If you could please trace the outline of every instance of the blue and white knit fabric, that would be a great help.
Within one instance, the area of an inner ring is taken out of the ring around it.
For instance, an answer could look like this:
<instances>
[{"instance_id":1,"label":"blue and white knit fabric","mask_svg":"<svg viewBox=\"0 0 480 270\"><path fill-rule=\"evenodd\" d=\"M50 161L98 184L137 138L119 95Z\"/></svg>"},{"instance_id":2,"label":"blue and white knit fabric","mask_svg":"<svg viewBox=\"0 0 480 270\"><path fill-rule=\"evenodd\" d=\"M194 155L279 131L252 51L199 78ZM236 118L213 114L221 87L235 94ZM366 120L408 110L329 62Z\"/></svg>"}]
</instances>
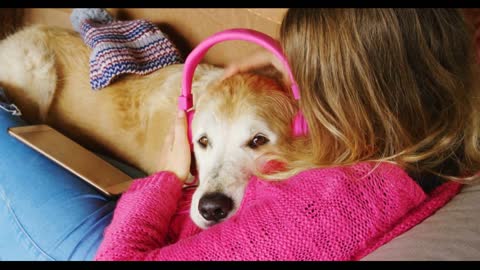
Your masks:
<instances>
[{"instance_id":1,"label":"blue and white knit fabric","mask_svg":"<svg viewBox=\"0 0 480 270\"><path fill-rule=\"evenodd\" d=\"M131 73L145 75L168 65L182 63L183 60L178 50L170 40L152 23L145 20L116 21L103 9L74 9L71 16L71 19L74 29L81 34L85 43L93 49L90 59L90 82L92 89L98 90L107 86L117 77L122 74Z\"/></svg>"}]
</instances>

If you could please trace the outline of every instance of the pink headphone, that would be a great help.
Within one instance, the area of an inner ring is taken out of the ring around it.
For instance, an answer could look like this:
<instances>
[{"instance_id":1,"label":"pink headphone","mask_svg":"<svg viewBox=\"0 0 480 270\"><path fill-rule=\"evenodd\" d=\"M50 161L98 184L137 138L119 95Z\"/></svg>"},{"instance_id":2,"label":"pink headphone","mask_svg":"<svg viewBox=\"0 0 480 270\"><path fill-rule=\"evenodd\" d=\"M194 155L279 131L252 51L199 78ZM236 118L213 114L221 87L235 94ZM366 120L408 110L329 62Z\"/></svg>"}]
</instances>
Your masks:
<instances>
[{"instance_id":1,"label":"pink headphone","mask_svg":"<svg viewBox=\"0 0 480 270\"><path fill-rule=\"evenodd\" d=\"M189 54L185 62L184 66L182 82L181 86L182 92L179 98L179 108L187 112L188 131L188 136L192 148L193 146L191 128L191 123L194 115L193 102L191 91L193 76L195 69L209 48L220 42L230 40L241 40L253 42L269 50L281 60L287 71L292 85L291 86L295 100L299 100L300 98L299 88L294 78L286 58L277 42L269 36L254 30L237 28L239 29L230 29L216 33L203 41ZM308 134L308 126L300 110L294 118L292 129L294 136L300 136Z\"/></svg>"}]
</instances>

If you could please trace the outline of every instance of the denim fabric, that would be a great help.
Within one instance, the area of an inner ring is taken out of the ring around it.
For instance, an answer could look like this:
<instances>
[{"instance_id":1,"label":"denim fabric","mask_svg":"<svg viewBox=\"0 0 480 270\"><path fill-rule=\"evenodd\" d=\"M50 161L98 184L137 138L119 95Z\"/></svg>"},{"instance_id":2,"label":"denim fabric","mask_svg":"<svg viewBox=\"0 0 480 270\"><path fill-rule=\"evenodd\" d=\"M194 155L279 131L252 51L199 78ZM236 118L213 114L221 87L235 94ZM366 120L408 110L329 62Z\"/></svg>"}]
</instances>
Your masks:
<instances>
[{"instance_id":1,"label":"denim fabric","mask_svg":"<svg viewBox=\"0 0 480 270\"><path fill-rule=\"evenodd\" d=\"M116 203L114 199L105 196L87 183L12 137L7 132L8 127L27 125L12 108L4 94L0 94L2 98L2 107L11 111L0 109L0 260L92 260L100 243L104 230L111 220Z\"/></svg>"}]
</instances>

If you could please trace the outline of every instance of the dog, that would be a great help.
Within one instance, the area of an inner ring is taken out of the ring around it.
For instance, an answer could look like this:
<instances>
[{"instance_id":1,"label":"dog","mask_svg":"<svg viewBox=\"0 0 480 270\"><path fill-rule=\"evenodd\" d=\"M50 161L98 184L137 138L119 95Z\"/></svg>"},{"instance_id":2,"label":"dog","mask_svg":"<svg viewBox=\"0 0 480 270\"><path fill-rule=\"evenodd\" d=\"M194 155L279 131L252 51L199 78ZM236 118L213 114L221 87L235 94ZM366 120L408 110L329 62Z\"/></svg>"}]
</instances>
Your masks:
<instances>
[{"instance_id":1,"label":"dog","mask_svg":"<svg viewBox=\"0 0 480 270\"><path fill-rule=\"evenodd\" d=\"M150 174L159 171L158 162L162 143L173 122L176 112L183 68L182 64L171 65L146 75L125 75L100 91L92 91L89 82L89 58L91 50L76 32L58 27L36 25L24 28L2 40L0 44L0 84L22 112L25 120L32 124L39 123L49 124L87 148L107 153ZM288 90L277 80L268 76L251 73L238 74L221 81L222 68L200 63L195 72L192 88L194 98L195 114L192 125L192 137L199 182L192 198L190 216L198 227L207 228L233 216L239 208L248 179L265 164L266 157L273 154L279 156L288 154L294 144L291 129L291 122L298 108Z\"/></svg>"}]
</instances>

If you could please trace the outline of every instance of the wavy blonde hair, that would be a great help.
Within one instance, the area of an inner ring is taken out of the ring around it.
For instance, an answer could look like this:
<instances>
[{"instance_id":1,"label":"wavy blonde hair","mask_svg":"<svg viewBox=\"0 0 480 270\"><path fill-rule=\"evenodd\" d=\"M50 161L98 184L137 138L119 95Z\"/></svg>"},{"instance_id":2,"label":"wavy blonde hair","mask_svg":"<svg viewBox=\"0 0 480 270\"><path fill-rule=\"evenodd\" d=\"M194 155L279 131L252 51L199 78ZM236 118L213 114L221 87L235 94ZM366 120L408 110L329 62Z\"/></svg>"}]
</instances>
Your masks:
<instances>
[{"instance_id":1,"label":"wavy blonde hair","mask_svg":"<svg viewBox=\"0 0 480 270\"><path fill-rule=\"evenodd\" d=\"M290 173L311 167L347 165L362 161L381 161L394 163L411 172L428 172L457 180L476 179L475 175L480 169L479 125L480 121L479 86L474 80L479 77L474 55L472 33L459 10L450 9L309 9L288 9L281 26L280 40L301 90L302 97L300 105L309 125L310 133L307 152L289 155ZM441 166L447 162L454 165L455 170L446 170Z\"/></svg>"}]
</instances>

